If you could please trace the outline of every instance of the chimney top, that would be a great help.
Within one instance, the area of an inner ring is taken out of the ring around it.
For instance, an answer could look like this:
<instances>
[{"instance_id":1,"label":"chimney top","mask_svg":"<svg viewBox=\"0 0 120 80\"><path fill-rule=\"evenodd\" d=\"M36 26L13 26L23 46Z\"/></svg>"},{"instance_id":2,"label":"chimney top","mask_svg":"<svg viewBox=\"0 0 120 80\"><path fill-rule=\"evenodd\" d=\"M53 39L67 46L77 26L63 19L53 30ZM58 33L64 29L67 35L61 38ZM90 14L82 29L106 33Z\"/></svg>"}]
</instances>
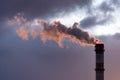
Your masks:
<instances>
[{"instance_id":1,"label":"chimney top","mask_svg":"<svg viewBox=\"0 0 120 80\"><path fill-rule=\"evenodd\" d=\"M96 44L95 47L96 50L104 50L104 44L102 43L100 44Z\"/></svg>"}]
</instances>

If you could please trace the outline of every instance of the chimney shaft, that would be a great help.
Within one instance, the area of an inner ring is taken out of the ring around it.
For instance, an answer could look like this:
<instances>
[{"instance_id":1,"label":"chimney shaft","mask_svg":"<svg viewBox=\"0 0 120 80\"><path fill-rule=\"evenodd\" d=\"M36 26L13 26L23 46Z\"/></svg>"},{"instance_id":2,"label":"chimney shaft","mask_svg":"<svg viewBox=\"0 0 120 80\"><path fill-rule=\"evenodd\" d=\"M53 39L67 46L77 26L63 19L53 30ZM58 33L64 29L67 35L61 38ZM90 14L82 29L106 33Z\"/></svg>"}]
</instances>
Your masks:
<instances>
[{"instance_id":1,"label":"chimney shaft","mask_svg":"<svg viewBox=\"0 0 120 80\"><path fill-rule=\"evenodd\" d=\"M96 59L96 69L95 67L96 75L96 80L104 80L104 44L97 44L95 45Z\"/></svg>"}]
</instances>

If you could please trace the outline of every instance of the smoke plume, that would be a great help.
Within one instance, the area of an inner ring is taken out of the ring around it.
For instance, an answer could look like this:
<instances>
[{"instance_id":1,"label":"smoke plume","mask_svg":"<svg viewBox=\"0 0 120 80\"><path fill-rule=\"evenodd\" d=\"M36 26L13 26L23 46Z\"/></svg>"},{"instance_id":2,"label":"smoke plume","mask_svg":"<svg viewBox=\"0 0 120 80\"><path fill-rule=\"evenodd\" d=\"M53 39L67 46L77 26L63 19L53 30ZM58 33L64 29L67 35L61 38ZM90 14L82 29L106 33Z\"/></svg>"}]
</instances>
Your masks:
<instances>
[{"instance_id":1,"label":"smoke plume","mask_svg":"<svg viewBox=\"0 0 120 80\"><path fill-rule=\"evenodd\" d=\"M48 21L38 20L38 19L35 21L29 21L24 17L20 15L22 14L18 14L16 17L15 15L13 19L8 21L8 25L14 26L16 27L17 25L16 33L17 31L18 36L24 40L28 40L30 36L35 39L36 37L40 36L41 39L44 44L47 40L52 40L56 42L60 47L64 47L63 42L63 40L67 38L71 40L72 42L82 45L94 46L98 41L99 43L99 40L94 37L90 36L89 33L79 28L78 29L79 24L75 22L72 26L72 27L69 28L61 23L60 21L46 22Z\"/></svg>"}]
</instances>

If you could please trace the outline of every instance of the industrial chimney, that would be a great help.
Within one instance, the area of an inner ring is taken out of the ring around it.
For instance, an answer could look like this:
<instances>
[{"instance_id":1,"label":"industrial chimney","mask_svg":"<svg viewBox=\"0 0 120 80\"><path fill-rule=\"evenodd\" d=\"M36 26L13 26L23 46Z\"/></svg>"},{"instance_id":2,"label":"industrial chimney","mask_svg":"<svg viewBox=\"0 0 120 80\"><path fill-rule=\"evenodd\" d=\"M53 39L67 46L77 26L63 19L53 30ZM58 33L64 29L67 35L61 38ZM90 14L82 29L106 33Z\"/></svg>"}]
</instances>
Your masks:
<instances>
[{"instance_id":1,"label":"industrial chimney","mask_svg":"<svg viewBox=\"0 0 120 80\"><path fill-rule=\"evenodd\" d=\"M96 69L95 67L96 75L96 80L104 80L104 69L105 71L104 66L104 44L97 44L95 45L96 59Z\"/></svg>"}]
</instances>

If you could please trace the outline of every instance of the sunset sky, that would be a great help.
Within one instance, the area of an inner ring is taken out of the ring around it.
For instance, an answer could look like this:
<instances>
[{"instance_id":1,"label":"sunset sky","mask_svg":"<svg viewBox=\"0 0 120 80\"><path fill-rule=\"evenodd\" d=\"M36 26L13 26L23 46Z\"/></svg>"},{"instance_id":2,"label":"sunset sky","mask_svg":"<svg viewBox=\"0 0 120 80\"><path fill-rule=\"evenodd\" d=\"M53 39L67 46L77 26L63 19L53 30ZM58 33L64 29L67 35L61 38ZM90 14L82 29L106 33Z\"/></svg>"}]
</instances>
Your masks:
<instances>
[{"instance_id":1,"label":"sunset sky","mask_svg":"<svg viewBox=\"0 0 120 80\"><path fill-rule=\"evenodd\" d=\"M0 80L95 80L95 70L94 72L95 66L95 47L90 45L94 45L93 38L98 39L103 41L105 46L105 80L120 80L120 63L119 65L120 57L120 21L120 0L0 0ZM47 26L46 28L58 25L58 24L62 26L61 31L64 27L68 31L67 33L63 31L64 34L50 32L43 32L39 35L35 32L43 28ZM71 27L77 27L82 35L81 36L87 36L82 38L87 40L81 42L81 41L81 37L76 37L80 35L74 34L73 36L72 29L69 33ZM73 39L74 37L79 38L80 41L79 43L76 39ZM74 26L73 23L78 23L78 25ZM34 33L29 36L30 32ZM54 23L54 21L58 21L58 23ZM60 36L56 38L56 34ZM63 43L59 42L59 41L63 40ZM42 28L38 27L42 25ZM68 35L67 39L63 39L67 37ZM86 44L92 43L89 45Z\"/></svg>"}]
</instances>

